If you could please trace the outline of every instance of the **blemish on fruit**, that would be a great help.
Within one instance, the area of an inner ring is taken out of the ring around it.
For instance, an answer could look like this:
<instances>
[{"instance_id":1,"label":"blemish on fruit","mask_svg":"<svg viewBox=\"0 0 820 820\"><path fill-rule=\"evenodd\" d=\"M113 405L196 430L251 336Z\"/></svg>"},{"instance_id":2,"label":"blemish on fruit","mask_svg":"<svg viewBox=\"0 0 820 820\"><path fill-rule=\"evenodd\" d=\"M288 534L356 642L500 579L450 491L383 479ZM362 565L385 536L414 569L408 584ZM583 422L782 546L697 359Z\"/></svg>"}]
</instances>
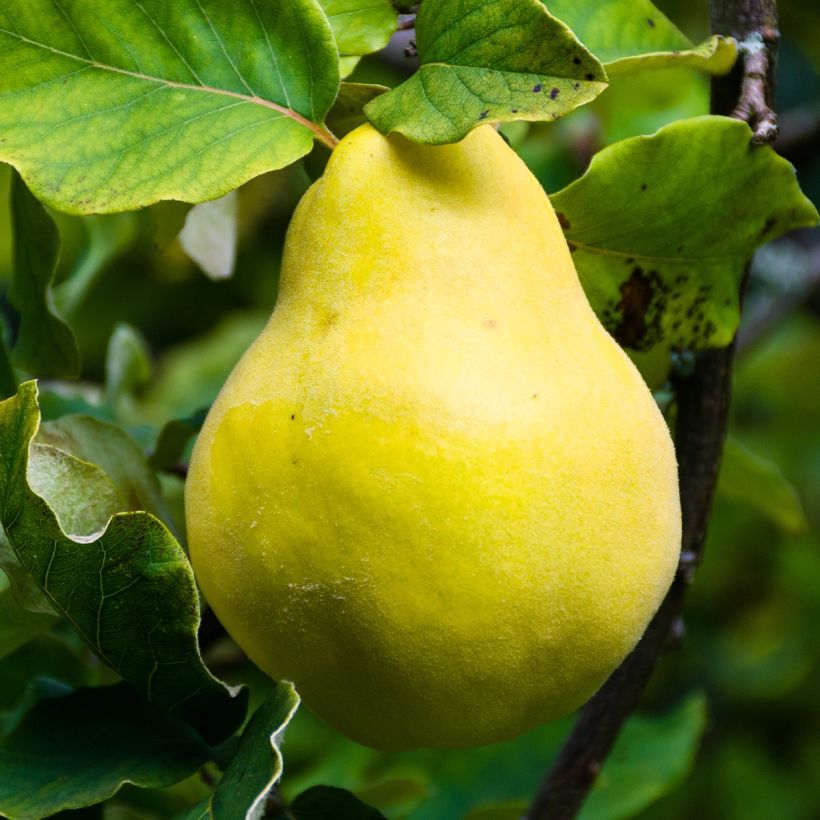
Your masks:
<instances>
[{"instance_id":1,"label":"blemish on fruit","mask_svg":"<svg viewBox=\"0 0 820 820\"><path fill-rule=\"evenodd\" d=\"M562 212L556 212L556 216L561 226L564 230L570 230L570 222Z\"/></svg>"},{"instance_id":2,"label":"blemish on fruit","mask_svg":"<svg viewBox=\"0 0 820 820\"><path fill-rule=\"evenodd\" d=\"M487 329L495 329L497 325L497 321L491 318L483 319L482 325Z\"/></svg>"},{"instance_id":3,"label":"blemish on fruit","mask_svg":"<svg viewBox=\"0 0 820 820\"><path fill-rule=\"evenodd\" d=\"M489 114L489 110L485 110L480 113L480 114L478 119L481 120L486 119Z\"/></svg>"},{"instance_id":4,"label":"blemish on fruit","mask_svg":"<svg viewBox=\"0 0 820 820\"><path fill-rule=\"evenodd\" d=\"M553 87L550 91L550 99L555 100L559 94L561 90L557 87Z\"/></svg>"},{"instance_id":5,"label":"blemish on fruit","mask_svg":"<svg viewBox=\"0 0 820 820\"><path fill-rule=\"evenodd\" d=\"M537 83L533 88L532 90L535 94L541 92L543 87L541 83Z\"/></svg>"},{"instance_id":6,"label":"blemish on fruit","mask_svg":"<svg viewBox=\"0 0 820 820\"><path fill-rule=\"evenodd\" d=\"M295 414L292 414L291 413L290 418L292 421L295 420Z\"/></svg>"}]
</instances>

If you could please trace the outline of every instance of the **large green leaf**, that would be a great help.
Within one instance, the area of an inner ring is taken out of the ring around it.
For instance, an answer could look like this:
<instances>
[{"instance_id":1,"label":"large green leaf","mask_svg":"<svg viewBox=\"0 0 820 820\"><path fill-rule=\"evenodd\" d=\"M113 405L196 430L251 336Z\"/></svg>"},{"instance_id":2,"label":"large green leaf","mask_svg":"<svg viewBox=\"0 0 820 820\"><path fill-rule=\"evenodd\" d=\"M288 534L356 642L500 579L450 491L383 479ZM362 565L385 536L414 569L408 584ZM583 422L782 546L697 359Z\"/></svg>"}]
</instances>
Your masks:
<instances>
[{"instance_id":1,"label":"large green leaf","mask_svg":"<svg viewBox=\"0 0 820 820\"><path fill-rule=\"evenodd\" d=\"M566 23L605 66L609 75L674 65L685 65L714 73L725 73L733 65L737 52L736 43L730 38L715 36L697 47L649 0L544 0L551 14Z\"/></svg>"},{"instance_id":2,"label":"large green leaf","mask_svg":"<svg viewBox=\"0 0 820 820\"><path fill-rule=\"evenodd\" d=\"M11 186L11 207L14 250L12 279L9 290L9 299L20 314L20 328L12 353L12 360L28 370L41 376L74 378L79 374L80 360L76 342L70 329L55 312L51 290L51 282L59 254L60 238L56 225L44 208L32 195L17 174L13 174Z\"/></svg>"},{"instance_id":3,"label":"large green leaf","mask_svg":"<svg viewBox=\"0 0 820 820\"><path fill-rule=\"evenodd\" d=\"M415 141L436 144L457 142L480 123L519 120L553 120L593 99L606 87L606 74L600 64L563 23L552 17L538 0L425 0L418 14L416 28L418 51L421 69L394 90L371 101L364 110L371 121L382 133L398 132Z\"/></svg>"},{"instance_id":4,"label":"large green leaf","mask_svg":"<svg viewBox=\"0 0 820 820\"><path fill-rule=\"evenodd\" d=\"M74 539L64 532L51 505L32 490L27 481L31 444L39 425L36 385L29 381L21 386L16 397L0 404L0 523L19 563L18 574L25 574L38 586L55 610L66 617L99 657L156 706L197 728L208 741L219 741L234 731L245 713L246 697L236 697L207 671L200 657L196 638L200 612L191 566L176 540L157 518L145 511L116 513L101 530ZM123 495L150 502L150 491L134 479L127 465L127 447L109 453L115 439L106 423L88 419L80 424L62 419L44 430L52 447L82 465L91 455ZM82 471L75 469L66 488L70 501L85 489L88 501L100 490L97 479L82 482ZM66 502L53 481L48 493L50 502L61 509Z\"/></svg>"},{"instance_id":5,"label":"large green leaf","mask_svg":"<svg viewBox=\"0 0 820 820\"><path fill-rule=\"evenodd\" d=\"M328 21L317 0L278 2L203 0L119 0L114 8L109 0L4 0L0 14L0 158L17 167L36 196L62 210L76 213L109 212L133 209L165 198L196 202L217 198L260 173L291 163L311 150L314 138L334 143L321 123L337 93L339 78L337 50Z\"/></svg>"},{"instance_id":6,"label":"large green leaf","mask_svg":"<svg viewBox=\"0 0 820 820\"><path fill-rule=\"evenodd\" d=\"M729 118L707 116L673 123L649 137L635 137L605 148L594 157L587 174L551 198L567 237L584 290L601 321L622 345L643 351L660 342L689 347L723 346L733 338L739 316L739 284L745 266L756 247L792 229L817 223L818 213L798 187L792 166L768 147L751 147L751 131L746 124Z\"/></svg>"},{"instance_id":7,"label":"large green leaf","mask_svg":"<svg viewBox=\"0 0 820 820\"><path fill-rule=\"evenodd\" d=\"M348 76L361 56L380 50L386 45L396 28L397 14L389 0L319 0L330 22L338 46L342 76Z\"/></svg>"},{"instance_id":8,"label":"large green leaf","mask_svg":"<svg viewBox=\"0 0 820 820\"><path fill-rule=\"evenodd\" d=\"M210 749L191 728L162 712L144 700L126 684L111 687L81 689L63 696L40 699L10 734L0 741L0 812L11 820L38 820L62 810L92 805L109 797L127 782L146 787L168 786L192 774L210 758Z\"/></svg>"}]
</instances>

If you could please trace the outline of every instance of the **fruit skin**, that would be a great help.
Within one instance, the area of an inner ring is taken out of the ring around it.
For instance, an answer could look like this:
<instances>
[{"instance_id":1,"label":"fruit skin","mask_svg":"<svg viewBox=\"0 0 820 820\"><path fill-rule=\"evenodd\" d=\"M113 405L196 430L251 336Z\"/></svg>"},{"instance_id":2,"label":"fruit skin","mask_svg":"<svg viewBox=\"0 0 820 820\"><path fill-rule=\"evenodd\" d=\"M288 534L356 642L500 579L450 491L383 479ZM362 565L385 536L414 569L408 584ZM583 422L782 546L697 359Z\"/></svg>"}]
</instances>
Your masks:
<instances>
[{"instance_id":1,"label":"fruit skin","mask_svg":"<svg viewBox=\"0 0 820 820\"><path fill-rule=\"evenodd\" d=\"M583 294L555 213L535 178L491 127L479 127L458 145L419 146L364 125L341 140L326 170L298 205L287 236L278 302L268 325L237 366L208 416L192 458L186 500L192 563L206 598L237 643L273 678L293 680L308 707L353 739L378 748L461 747L501 741L574 709L592 695L638 640L672 581L680 549L680 516L675 457L666 425L636 369L599 323Z\"/></svg>"}]
</instances>

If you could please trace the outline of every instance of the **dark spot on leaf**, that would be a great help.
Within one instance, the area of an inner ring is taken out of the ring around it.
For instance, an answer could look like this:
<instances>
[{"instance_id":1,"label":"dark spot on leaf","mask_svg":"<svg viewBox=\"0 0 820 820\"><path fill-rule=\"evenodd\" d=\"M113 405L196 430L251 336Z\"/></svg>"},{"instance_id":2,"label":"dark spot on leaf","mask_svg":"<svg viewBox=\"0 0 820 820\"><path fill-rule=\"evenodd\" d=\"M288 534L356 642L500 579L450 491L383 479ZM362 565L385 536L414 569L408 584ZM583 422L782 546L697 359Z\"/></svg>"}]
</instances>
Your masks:
<instances>
[{"instance_id":1,"label":"dark spot on leaf","mask_svg":"<svg viewBox=\"0 0 820 820\"><path fill-rule=\"evenodd\" d=\"M652 341L651 336L657 334L660 314L656 309L650 327L647 323L647 316L655 295L653 284L640 266L636 266L629 279L620 285L621 299L616 308L622 313L620 322L613 332L615 339L623 346L639 349L651 346Z\"/></svg>"},{"instance_id":2,"label":"dark spot on leaf","mask_svg":"<svg viewBox=\"0 0 820 820\"><path fill-rule=\"evenodd\" d=\"M677 252L679 252L679 253L683 251L683 246L681 245L680 244L677 248Z\"/></svg>"},{"instance_id":3,"label":"dark spot on leaf","mask_svg":"<svg viewBox=\"0 0 820 820\"><path fill-rule=\"evenodd\" d=\"M635 260L634 257L630 257L626 260L626 264L630 266L634 264Z\"/></svg>"},{"instance_id":4,"label":"dark spot on leaf","mask_svg":"<svg viewBox=\"0 0 820 820\"><path fill-rule=\"evenodd\" d=\"M573 243L572 242L568 242L568 247L571 253L575 252L577 250L577 246Z\"/></svg>"},{"instance_id":5,"label":"dark spot on leaf","mask_svg":"<svg viewBox=\"0 0 820 820\"><path fill-rule=\"evenodd\" d=\"M572 85L575 90L579 90L580 87L580 83L576 82Z\"/></svg>"},{"instance_id":6,"label":"dark spot on leaf","mask_svg":"<svg viewBox=\"0 0 820 820\"><path fill-rule=\"evenodd\" d=\"M541 92L543 87L541 83L539 83L534 86L532 90L535 94Z\"/></svg>"},{"instance_id":7,"label":"dark spot on leaf","mask_svg":"<svg viewBox=\"0 0 820 820\"><path fill-rule=\"evenodd\" d=\"M647 18L647 23L651 29L656 27L656 25L655 21L651 18Z\"/></svg>"},{"instance_id":8,"label":"dark spot on leaf","mask_svg":"<svg viewBox=\"0 0 820 820\"><path fill-rule=\"evenodd\" d=\"M594 74L592 73L587 73L586 72L585 77L587 81L591 81L594 80Z\"/></svg>"},{"instance_id":9,"label":"dark spot on leaf","mask_svg":"<svg viewBox=\"0 0 820 820\"><path fill-rule=\"evenodd\" d=\"M641 186L640 190L643 191L647 190L647 184L645 183L644 182Z\"/></svg>"},{"instance_id":10,"label":"dark spot on leaf","mask_svg":"<svg viewBox=\"0 0 820 820\"><path fill-rule=\"evenodd\" d=\"M581 60L578 56L574 56L576 57L573 57L573 62L575 65L579 65L581 64Z\"/></svg>"},{"instance_id":11,"label":"dark spot on leaf","mask_svg":"<svg viewBox=\"0 0 820 820\"><path fill-rule=\"evenodd\" d=\"M557 87L553 87L550 92L550 97L552 100L556 99L560 92L560 89Z\"/></svg>"},{"instance_id":12,"label":"dark spot on leaf","mask_svg":"<svg viewBox=\"0 0 820 820\"><path fill-rule=\"evenodd\" d=\"M761 231L761 236L764 236L771 231L772 228L776 225L778 221L776 217L769 217L766 221Z\"/></svg>"},{"instance_id":13,"label":"dark spot on leaf","mask_svg":"<svg viewBox=\"0 0 820 820\"><path fill-rule=\"evenodd\" d=\"M556 212L556 216L561 226L564 230L570 230L570 222L562 212Z\"/></svg>"},{"instance_id":14,"label":"dark spot on leaf","mask_svg":"<svg viewBox=\"0 0 820 820\"><path fill-rule=\"evenodd\" d=\"M480 113L480 114L478 119L481 120L485 119L489 114L489 110L485 110Z\"/></svg>"},{"instance_id":15,"label":"dark spot on leaf","mask_svg":"<svg viewBox=\"0 0 820 820\"><path fill-rule=\"evenodd\" d=\"M511 113L518 113L518 109L517 108L513 108L512 110L511 108Z\"/></svg>"}]
</instances>

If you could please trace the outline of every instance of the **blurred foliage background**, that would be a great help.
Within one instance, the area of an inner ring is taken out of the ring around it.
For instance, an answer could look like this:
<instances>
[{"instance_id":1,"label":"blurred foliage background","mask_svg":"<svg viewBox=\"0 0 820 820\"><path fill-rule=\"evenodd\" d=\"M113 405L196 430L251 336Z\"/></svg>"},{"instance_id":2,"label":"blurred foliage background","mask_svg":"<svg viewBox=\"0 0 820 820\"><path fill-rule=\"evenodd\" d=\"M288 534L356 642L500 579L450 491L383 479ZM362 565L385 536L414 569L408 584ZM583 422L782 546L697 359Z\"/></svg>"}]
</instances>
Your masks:
<instances>
[{"instance_id":1,"label":"blurred foliage background","mask_svg":"<svg viewBox=\"0 0 820 820\"><path fill-rule=\"evenodd\" d=\"M704 563L688 598L683 644L663 656L641 714L631 722L583 816L719 820L801 820L820 816L820 417L820 231L789 234L758 253L749 285L737 367L731 431ZM121 421L150 453L165 421L189 418L209 405L232 366L263 325L275 300L282 243L289 216L323 158L319 147L311 160L252 181L239 192L235 275L225 278L206 276L174 237L188 209L167 204L128 214L79 218L55 214L64 240L54 299L76 334L84 361L80 383L41 382L44 418L76 411ZM381 755L342 739L302 709L290 728L285 746L284 792L291 795L316 782L347 787L392 817L499 819L518 817L571 721L547 726L512 743L466 752ZM629 79L555 125L510 124L502 129L550 193L581 175L594 151L618 139L652 132L667 122L708 111L708 79L679 67ZM778 92L782 134L775 148L795 164L803 190L820 206L820 4L782 0ZM18 701L25 677L47 673L71 683L95 682L86 649L60 628L0 661L0 717ZM94 814L112 818L168 817L190 805L208 789L194 778L171 789L151 792L128 788ZM205 658L226 680L250 682L258 700L268 685L208 616L202 626ZM385 54L363 60L352 79L395 84L410 67L400 41ZM662 0L656 4L697 43L708 34L707 2ZM161 475L164 490L182 532L182 480L174 464ZM8 280L10 265L9 216L0 208L0 279ZM642 363L655 388L662 386L667 362ZM0 300L4 333L14 334L14 313ZM0 195L7 202L8 169L1 168Z\"/></svg>"}]
</instances>

